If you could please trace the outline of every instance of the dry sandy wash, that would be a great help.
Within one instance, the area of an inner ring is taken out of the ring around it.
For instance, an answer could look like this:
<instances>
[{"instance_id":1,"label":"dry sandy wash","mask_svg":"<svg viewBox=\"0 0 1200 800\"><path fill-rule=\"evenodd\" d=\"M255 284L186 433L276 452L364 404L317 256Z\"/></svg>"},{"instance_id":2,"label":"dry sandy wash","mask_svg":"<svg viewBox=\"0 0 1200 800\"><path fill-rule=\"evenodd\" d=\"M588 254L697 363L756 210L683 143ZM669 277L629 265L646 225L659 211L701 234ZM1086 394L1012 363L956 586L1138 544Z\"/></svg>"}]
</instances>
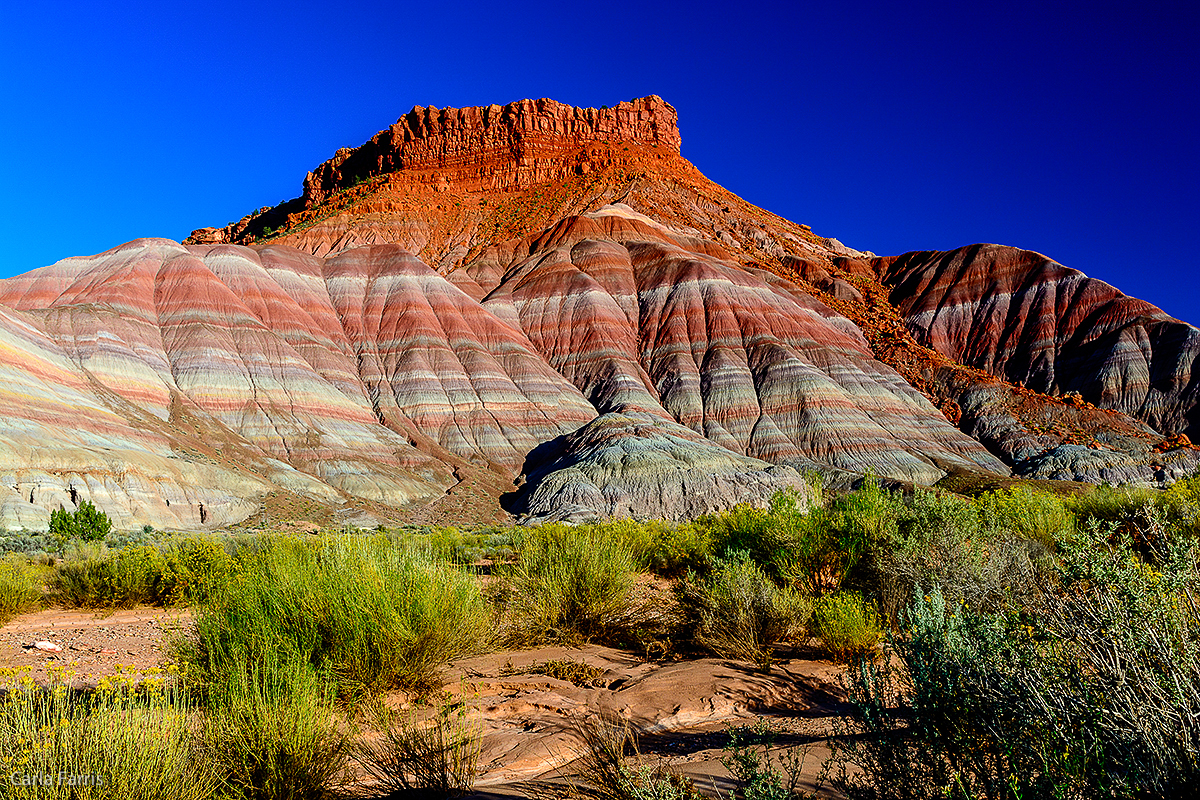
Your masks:
<instances>
[{"instance_id":1,"label":"dry sandy wash","mask_svg":"<svg viewBox=\"0 0 1200 800\"><path fill-rule=\"evenodd\" d=\"M499 652L458 660L442 671L442 696L467 706L469 718L481 722L483 739L476 795L519 794L521 782L559 779L582 748L575 729L591 720L624 720L639 734L641 753L693 779L704 794L728 793L732 785L722 762L729 726L753 725L765 718L777 733L776 749L809 748L800 788L815 788L836 717L846 712L840 678L843 668L807 652L779 662L765 673L748 663L711 658L661 662L648 661L632 653L594 644L577 648L545 647L533 650ZM138 672L167 665L171 638L186 634L191 613L146 607L102 613L54 609L19 616L0 629L0 666L29 674L41 683L64 678L83 688L119 671ZM573 682L543 674L552 661L586 666ZM62 646L62 653L46 653L30 646L43 639ZM394 708L408 705L409 697L395 694L385 701ZM369 792L370 776L358 774L359 790Z\"/></svg>"}]
</instances>

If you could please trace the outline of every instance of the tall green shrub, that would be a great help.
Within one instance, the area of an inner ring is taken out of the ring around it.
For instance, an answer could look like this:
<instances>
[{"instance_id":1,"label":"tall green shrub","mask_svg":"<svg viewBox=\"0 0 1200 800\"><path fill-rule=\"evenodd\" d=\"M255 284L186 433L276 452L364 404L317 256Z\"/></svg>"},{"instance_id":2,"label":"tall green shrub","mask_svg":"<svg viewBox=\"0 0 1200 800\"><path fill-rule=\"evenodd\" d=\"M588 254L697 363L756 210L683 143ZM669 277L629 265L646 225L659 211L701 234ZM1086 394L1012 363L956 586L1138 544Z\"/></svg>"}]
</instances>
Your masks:
<instances>
[{"instance_id":1,"label":"tall green shrub","mask_svg":"<svg viewBox=\"0 0 1200 800\"><path fill-rule=\"evenodd\" d=\"M788 587L779 588L745 551L736 551L717 561L711 572L703 577L691 574L681 582L678 594L684 613L684 623L696 644L720 656L749 660L765 668L771 664L775 645L801 630L811 610L811 601Z\"/></svg>"},{"instance_id":2,"label":"tall green shrub","mask_svg":"<svg viewBox=\"0 0 1200 800\"><path fill-rule=\"evenodd\" d=\"M491 613L474 577L457 567L434 560L381 536L338 536L316 542L280 537L241 552L242 565L226 587L199 604L196 619L197 642L181 654L204 684L217 687L248 664L271 663L288 668L298 663L335 684L342 695L398 687L421 689L429 686L437 669L448 660L473 651L490 635Z\"/></svg>"},{"instance_id":3,"label":"tall green shrub","mask_svg":"<svg viewBox=\"0 0 1200 800\"><path fill-rule=\"evenodd\" d=\"M156 599L165 605L171 606L206 600L225 589L237 574L237 563L220 541L208 537L194 536L179 539L171 543L164 553L162 569L155 588Z\"/></svg>"},{"instance_id":4,"label":"tall green shrub","mask_svg":"<svg viewBox=\"0 0 1200 800\"><path fill-rule=\"evenodd\" d=\"M93 545L76 549L57 564L51 582L51 594L55 601L67 606L95 608L126 608L145 603L155 603L158 599L158 586L165 564L162 553L154 546L139 546L110 551L102 545Z\"/></svg>"},{"instance_id":5,"label":"tall green shrub","mask_svg":"<svg viewBox=\"0 0 1200 800\"><path fill-rule=\"evenodd\" d=\"M83 500L76 511L69 512L61 507L51 513L48 532L60 542L60 548L70 541L75 540L91 542L102 541L111 533L112 525L107 515L99 510L89 501Z\"/></svg>"},{"instance_id":6,"label":"tall green shrub","mask_svg":"<svg viewBox=\"0 0 1200 800\"><path fill-rule=\"evenodd\" d=\"M640 569L638 548L626 537L608 535L602 527L574 527L552 523L531 529L519 535L517 560L497 569L498 593L512 640L520 645L557 641L587 641L619 634L632 622L637 607L633 597L634 578Z\"/></svg>"},{"instance_id":7,"label":"tall green shrub","mask_svg":"<svg viewBox=\"0 0 1200 800\"><path fill-rule=\"evenodd\" d=\"M1048 553L1055 550L1059 543L1072 536L1075 528L1075 518L1061 498L1050 493L1019 487L989 492L976 499L981 527L998 534L1007 531L1037 543Z\"/></svg>"},{"instance_id":8,"label":"tall green shrub","mask_svg":"<svg viewBox=\"0 0 1200 800\"><path fill-rule=\"evenodd\" d=\"M1125 486L1114 486L1103 484L1092 488L1087 491L1064 498L1064 504L1075 516L1080 524L1089 522L1110 523L1121 533L1129 533L1129 520L1147 504L1154 505L1161 499L1161 494L1155 490L1143 487Z\"/></svg>"},{"instance_id":9,"label":"tall green shrub","mask_svg":"<svg viewBox=\"0 0 1200 800\"><path fill-rule=\"evenodd\" d=\"M283 663L268 655L262 663L239 665L219 687L211 687L201 738L222 782L223 796L253 800L284 800L328 798L347 782L347 768L352 750L351 740L340 724L329 686L299 662Z\"/></svg>"},{"instance_id":10,"label":"tall green shrub","mask_svg":"<svg viewBox=\"0 0 1200 800\"><path fill-rule=\"evenodd\" d=\"M199 726L197 710L189 695L178 687L148 679L136 692L130 682L102 679L99 688L86 695L55 681L43 688L30 680L0 681L0 797L36 800L167 800L204 800L214 796L219 782L212 765L196 745L193 729ZM27 785L35 776L43 779L39 785Z\"/></svg>"},{"instance_id":11,"label":"tall green shrub","mask_svg":"<svg viewBox=\"0 0 1200 800\"><path fill-rule=\"evenodd\" d=\"M766 510L746 505L736 506L728 511L703 517L695 523L710 538L713 553L719 555L741 551L762 568L771 579L778 583L785 583L797 571L797 555L796 542L812 532L807 516L808 507L801 496L791 489L774 494Z\"/></svg>"},{"instance_id":12,"label":"tall green shrub","mask_svg":"<svg viewBox=\"0 0 1200 800\"><path fill-rule=\"evenodd\" d=\"M884 636L878 615L868 602L855 592L840 592L816 598L809 628L812 635L820 640L837 661L849 663L874 655Z\"/></svg>"},{"instance_id":13,"label":"tall green shrub","mask_svg":"<svg viewBox=\"0 0 1200 800\"><path fill-rule=\"evenodd\" d=\"M967 499L950 493L918 490L899 507L883 535L873 539L868 571L860 577L859 588L878 597L880 608L889 622L896 622L902 609L916 591L923 593L935 586L952 602L965 601L973 607L1000 608L1012 598L1035 591L1037 582L1036 554L1028 545L1028 540L1007 530L995 530L980 523L980 506Z\"/></svg>"},{"instance_id":14,"label":"tall green shrub","mask_svg":"<svg viewBox=\"0 0 1200 800\"><path fill-rule=\"evenodd\" d=\"M13 553L0 558L0 625L4 625L14 616L34 606L42 597L41 582L32 566L25 557Z\"/></svg>"}]
</instances>

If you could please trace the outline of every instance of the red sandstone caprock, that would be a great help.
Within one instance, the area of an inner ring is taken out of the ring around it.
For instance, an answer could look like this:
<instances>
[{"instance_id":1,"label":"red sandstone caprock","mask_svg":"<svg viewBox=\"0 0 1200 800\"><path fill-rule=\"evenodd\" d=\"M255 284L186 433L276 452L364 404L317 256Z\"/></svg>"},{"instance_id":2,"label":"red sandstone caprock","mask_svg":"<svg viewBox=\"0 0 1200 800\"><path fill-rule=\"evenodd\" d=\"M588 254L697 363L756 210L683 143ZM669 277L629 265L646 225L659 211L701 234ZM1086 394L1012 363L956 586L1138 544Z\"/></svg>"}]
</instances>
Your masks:
<instances>
[{"instance_id":1,"label":"red sandstone caprock","mask_svg":"<svg viewBox=\"0 0 1200 800\"><path fill-rule=\"evenodd\" d=\"M212 527L278 508L283 497L348 513L425 513L509 490L508 507L544 519L629 514L683 518L739 502L761 503L782 486L804 487L798 470L815 469L848 481L866 472L918 484L963 471L1161 483L1195 470L1200 457L1191 447L1154 448L1195 425L1198 381L1192 377L1200 331L1032 252L990 246L878 259L757 208L709 181L682 156L675 109L652 96L604 109L580 109L545 100L469 109L417 108L359 147L343 149L305 178L302 196L224 227L198 230L186 245L146 239L0 281L0 473L0 525L43 526L47 509L92 499L123 526Z\"/></svg>"}]
</instances>

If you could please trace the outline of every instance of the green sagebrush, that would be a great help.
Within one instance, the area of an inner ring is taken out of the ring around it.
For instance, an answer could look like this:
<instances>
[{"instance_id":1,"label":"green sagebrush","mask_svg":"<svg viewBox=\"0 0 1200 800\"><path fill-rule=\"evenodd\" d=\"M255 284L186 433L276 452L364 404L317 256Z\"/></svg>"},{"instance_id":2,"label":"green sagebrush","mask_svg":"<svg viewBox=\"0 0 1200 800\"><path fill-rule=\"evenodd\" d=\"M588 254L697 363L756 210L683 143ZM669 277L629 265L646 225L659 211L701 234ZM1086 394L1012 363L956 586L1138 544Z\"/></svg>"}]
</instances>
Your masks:
<instances>
[{"instance_id":1,"label":"green sagebrush","mask_svg":"<svg viewBox=\"0 0 1200 800\"><path fill-rule=\"evenodd\" d=\"M864 663L851 673L850 689L857 708L857 732L866 734L843 745L837 759L845 768L834 783L852 798L1030 798L1175 796L1200 779L1200 620L1193 596L1200 583L1194 549L1180 541L1161 552L1157 567L1136 556L1127 538L1112 539L1112 529L1091 524L1066 546L1055 580L1037 603L1015 613L985 613L945 599L938 587L916 597L907 614L905 629L891 641L896 662Z\"/></svg>"},{"instance_id":2,"label":"green sagebrush","mask_svg":"<svg viewBox=\"0 0 1200 800\"><path fill-rule=\"evenodd\" d=\"M382 536L333 536L314 541L274 536L239 551L237 572L227 586L200 604L196 612L196 642L184 646L182 656L196 678L206 686L220 685L228 674L251 664L273 662L287 669L297 663L328 678L344 696L396 687L421 690L432 684L436 670L448 660L475 651L488 637L493 626L492 614L473 575Z\"/></svg>"}]
</instances>

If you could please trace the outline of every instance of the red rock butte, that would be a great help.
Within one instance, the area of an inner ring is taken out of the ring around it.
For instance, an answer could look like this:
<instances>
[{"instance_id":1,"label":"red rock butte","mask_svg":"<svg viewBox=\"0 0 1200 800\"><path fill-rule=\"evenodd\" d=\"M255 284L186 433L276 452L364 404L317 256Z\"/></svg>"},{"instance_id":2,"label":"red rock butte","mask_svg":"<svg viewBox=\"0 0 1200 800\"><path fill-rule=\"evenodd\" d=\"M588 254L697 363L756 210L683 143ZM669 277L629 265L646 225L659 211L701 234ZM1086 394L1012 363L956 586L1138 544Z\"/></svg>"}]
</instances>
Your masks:
<instances>
[{"instance_id":1,"label":"red rock butte","mask_svg":"<svg viewBox=\"0 0 1200 800\"><path fill-rule=\"evenodd\" d=\"M508 105L439 110L435 107L417 107L357 149L344 149L305 177L303 198L307 208L317 205L338 190L344 189L359 178L400 171L419 172L430 182L451 182L500 190L524 188L592 170L598 150L587 150L588 143L637 144L663 148L678 156L681 144L676 109L655 95L599 110L572 107L548 99L519 101Z\"/></svg>"},{"instance_id":2,"label":"red rock butte","mask_svg":"<svg viewBox=\"0 0 1200 800\"><path fill-rule=\"evenodd\" d=\"M1016 477L1163 484L1197 469L1199 330L1034 252L991 244L884 258L854 250L750 204L708 180L682 156L675 108L654 96L596 110L544 100L466 109L416 108L357 148L344 148L306 176L300 196L221 228L199 228L187 241L141 240L1 281L0 525L44 528L48 510L90 499L125 525L197 528L291 516L367 524L384 520L584 519L611 515L684 519L740 503L760 504L788 486L806 496L805 471L848 486L869 473L907 484Z\"/></svg>"}]
</instances>

